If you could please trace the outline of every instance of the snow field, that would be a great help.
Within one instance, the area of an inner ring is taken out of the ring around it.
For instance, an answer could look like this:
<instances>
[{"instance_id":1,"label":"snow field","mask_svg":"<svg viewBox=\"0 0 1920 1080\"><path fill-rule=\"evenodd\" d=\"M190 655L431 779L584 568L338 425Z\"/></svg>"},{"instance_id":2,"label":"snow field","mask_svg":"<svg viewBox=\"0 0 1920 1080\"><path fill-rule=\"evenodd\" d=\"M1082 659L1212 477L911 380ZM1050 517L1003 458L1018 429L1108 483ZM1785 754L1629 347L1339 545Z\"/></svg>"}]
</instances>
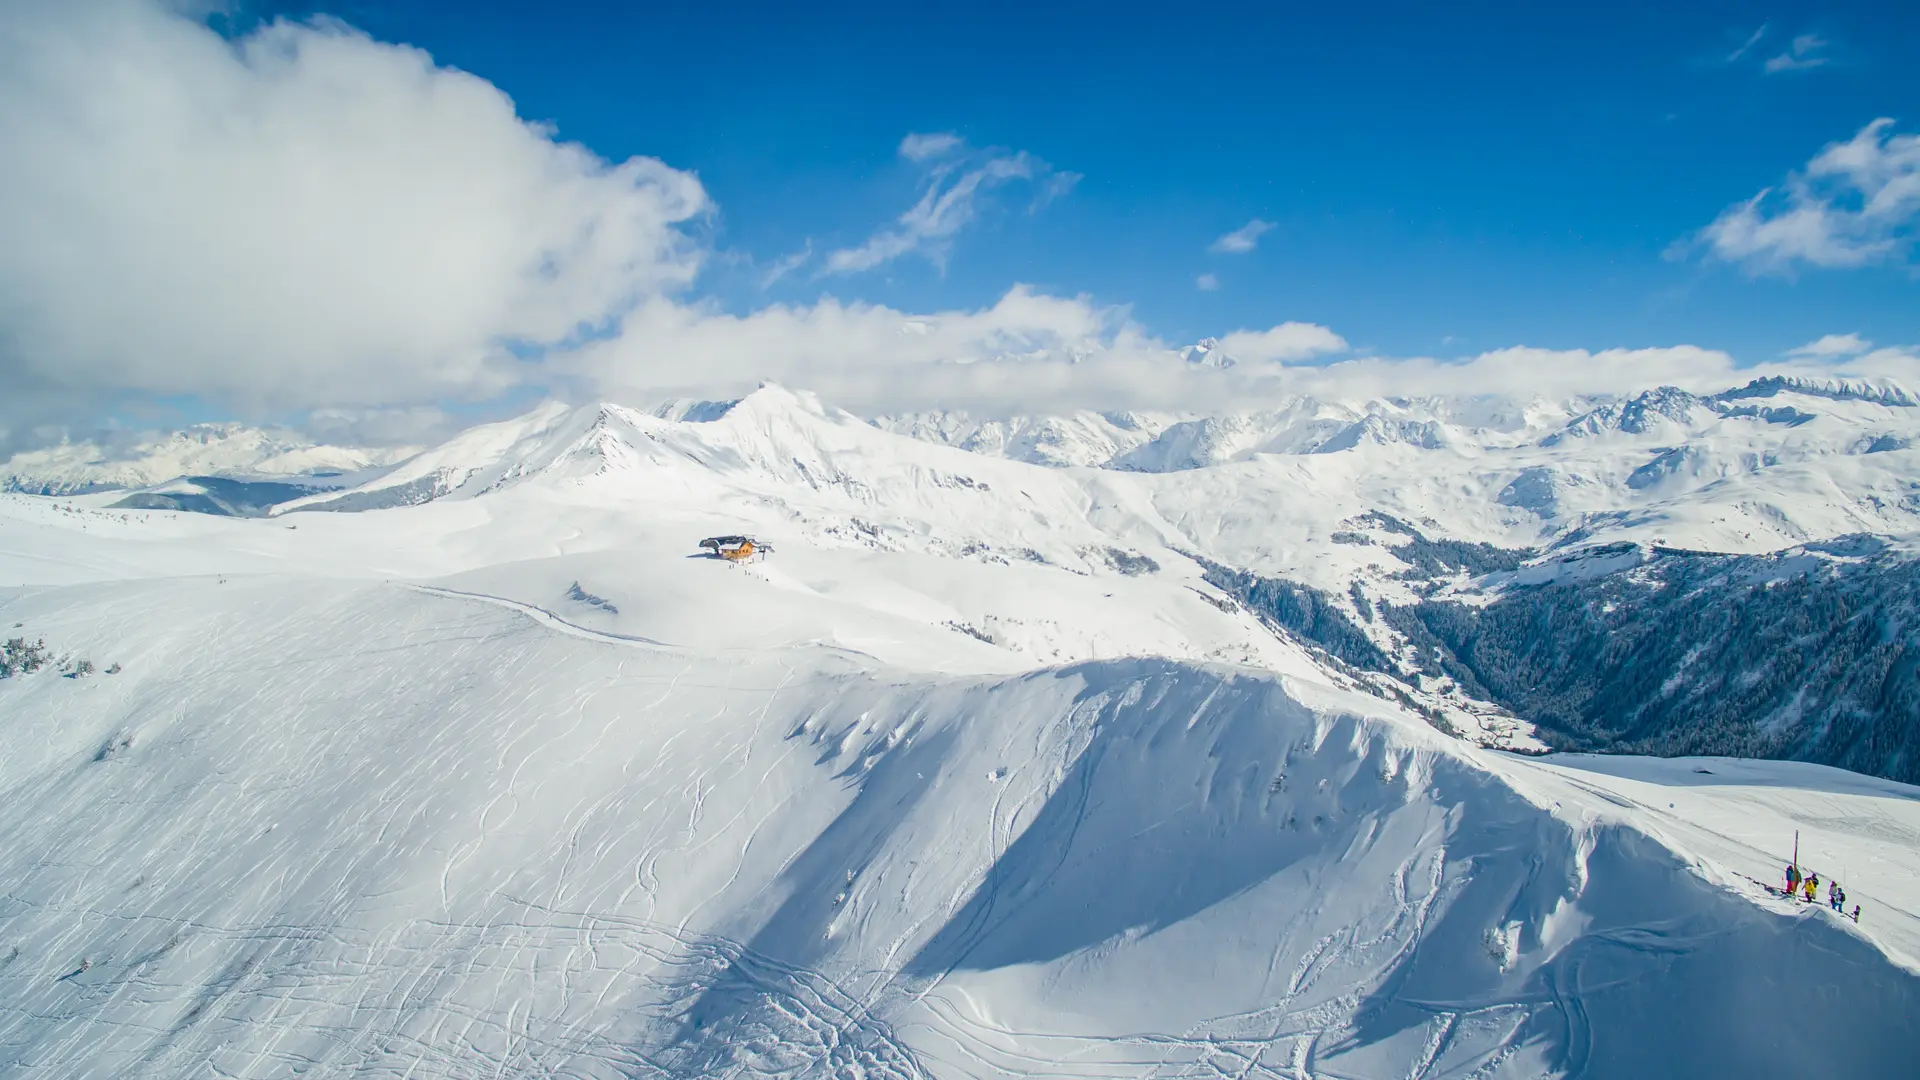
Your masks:
<instances>
[{"instance_id":1,"label":"snow field","mask_svg":"<svg viewBox=\"0 0 1920 1080\"><path fill-rule=\"evenodd\" d=\"M69 651L126 663L123 675L70 680L46 673L0 683L0 959L0 1059L19 1077L189 1076L978 1077L1745 1075L1770 1066L1845 1076L1895 1076L1910 1058L1920 979L1885 959L1864 931L1750 902L1655 840L1644 815L1569 781L1570 768L1471 751L1378 703L1299 679L1145 658L1003 674L920 673L837 649L778 644L726 653L621 639L504 598L435 594L404 586L251 575L11 590L0 611ZM1913 791L1889 784L1872 795L1888 821L1914 827Z\"/></svg>"},{"instance_id":2,"label":"snow field","mask_svg":"<svg viewBox=\"0 0 1920 1080\"><path fill-rule=\"evenodd\" d=\"M1657 759L1561 753L1508 773L1512 783L1548 805L1563 800L1581 820L1629 824L1685 856L1704 877L1772 909L1832 924L1867 937L1903 967L1920 973L1920 830L1920 791L1907 785L1809 763L1712 758ZM1767 891L1781 889L1796 832L1801 870L1819 873L1823 881L1818 904L1788 903ZM1848 893L1847 909L1862 906L1862 924L1842 920L1826 906L1824 882L1838 879Z\"/></svg>"},{"instance_id":3,"label":"snow field","mask_svg":"<svg viewBox=\"0 0 1920 1080\"><path fill-rule=\"evenodd\" d=\"M1401 402L1337 453L1313 454L1256 423L1074 434L1210 465L1169 475L1039 467L887 434L803 395L769 387L713 420L677 421L615 406L538 412L471 432L348 493L373 510L241 520L108 508L114 493L62 499L0 494L0 626L123 673L69 679L52 670L0 682L0 1077L712 1077L1747 1077L1776 1068L1834 1078L1911 1072L1920 935L1920 790L1795 763L1516 757L1475 749L1370 696L1219 598L1185 550L1338 588L1358 573L1377 596L1407 588L1382 544L1329 539L1375 508L1457 537L1516 543L1583 521L1593 534L1728 548L1911 522L1910 450L1841 454L1866 432L1908 423L1909 407L1807 398L1812 422L1713 416L1693 405L1632 432L1616 408L1551 446L1569 411L1479 412L1474 440ZM1860 925L1767 896L1797 827L1806 865L1841 879L1866 909ZM741 568L692 556L700 536L745 531L775 543L775 558ZM1628 485L1658 442L1705 446L1641 488ZM1517 471L1537 468L1549 500L1499 501ZM1334 433L1304 405L1291 435Z\"/></svg>"}]
</instances>

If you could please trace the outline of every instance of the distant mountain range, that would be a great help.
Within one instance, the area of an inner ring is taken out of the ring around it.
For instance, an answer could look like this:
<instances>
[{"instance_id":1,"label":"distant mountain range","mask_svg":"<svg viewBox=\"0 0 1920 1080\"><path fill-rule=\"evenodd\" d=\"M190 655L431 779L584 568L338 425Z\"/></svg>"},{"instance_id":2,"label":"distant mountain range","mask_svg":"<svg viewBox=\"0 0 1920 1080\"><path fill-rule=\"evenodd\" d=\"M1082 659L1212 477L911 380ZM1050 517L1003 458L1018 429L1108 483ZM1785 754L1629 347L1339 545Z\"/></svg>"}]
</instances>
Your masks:
<instances>
[{"instance_id":1,"label":"distant mountain range","mask_svg":"<svg viewBox=\"0 0 1920 1080\"><path fill-rule=\"evenodd\" d=\"M594 485L615 503L670 489L715 504L764 506L823 541L970 559L1027 560L1089 572L1189 557L1214 568L1215 584L1274 628L1458 734L1575 748L1790 756L1920 780L1920 720L1912 687L1919 605L1909 549L1920 529L1920 399L1899 385L1774 378L1703 395L1663 386L1614 396L1551 400L1484 395L1333 402L1303 397L1256 411L1208 416L1094 412L986 419L945 411L858 418L806 394L770 385L739 401L674 401L649 407L550 404L410 454L312 444L288 432L212 424L150 439L113 454L89 443L17 456L5 466L5 487L18 492L87 496L109 506L243 516L362 512L481 497L526 483ZM822 510L821 497L858 513Z\"/></svg>"},{"instance_id":2,"label":"distant mountain range","mask_svg":"<svg viewBox=\"0 0 1920 1080\"><path fill-rule=\"evenodd\" d=\"M178 431L126 437L116 442L88 441L68 442L15 455L0 467L0 490L47 495L72 495L99 491L140 489L191 476L220 477L235 480L274 479L296 484L307 480L350 483L364 471L393 463L415 450L342 447L317 443L288 430L254 427L236 423L198 424Z\"/></svg>"}]
</instances>

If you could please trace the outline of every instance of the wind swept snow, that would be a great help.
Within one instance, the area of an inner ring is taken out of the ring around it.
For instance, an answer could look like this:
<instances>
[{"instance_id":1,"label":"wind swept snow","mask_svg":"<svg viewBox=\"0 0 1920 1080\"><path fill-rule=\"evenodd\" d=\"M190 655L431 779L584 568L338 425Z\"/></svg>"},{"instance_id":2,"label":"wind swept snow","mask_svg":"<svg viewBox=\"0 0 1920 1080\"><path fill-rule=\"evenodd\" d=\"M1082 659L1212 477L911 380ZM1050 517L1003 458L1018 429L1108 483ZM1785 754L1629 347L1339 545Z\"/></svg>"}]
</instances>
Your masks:
<instances>
[{"instance_id":1,"label":"wind swept snow","mask_svg":"<svg viewBox=\"0 0 1920 1080\"><path fill-rule=\"evenodd\" d=\"M0 620L67 663L0 680L0 1074L32 1078L195 1077L1405 1077L1904 1075L1920 1050L1920 789L1800 763L1525 757L1475 747L1362 688L1358 675L1270 629L1208 582L1195 539L1250 546L1263 514L1279 561L1300 523L1275 510L1215 503L1237 469L1324 482L1354 451L1220 464L1173 478L1033 466L890 434L804 396L770 388L722 410L555 409L468 436L342 495L362 502L252 520L110 507L113 497L0 496ZM1862 920L1770 895L1798 829L1804 866L1843 881ZM700 556L699 537L741 530L774 542L774 558L745 567Z\"/></svg>"}]
</instances>

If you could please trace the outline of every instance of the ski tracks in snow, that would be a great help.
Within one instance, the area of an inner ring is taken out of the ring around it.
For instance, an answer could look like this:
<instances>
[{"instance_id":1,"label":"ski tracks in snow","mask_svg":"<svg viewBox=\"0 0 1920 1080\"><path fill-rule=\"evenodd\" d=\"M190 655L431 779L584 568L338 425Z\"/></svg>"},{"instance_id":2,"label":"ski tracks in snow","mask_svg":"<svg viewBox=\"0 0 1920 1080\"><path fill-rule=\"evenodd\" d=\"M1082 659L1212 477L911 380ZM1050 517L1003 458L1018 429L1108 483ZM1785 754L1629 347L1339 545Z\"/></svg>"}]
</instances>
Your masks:
<instances>
[{"instance_id":1,"label":"ski tracks in snow","mask_svg":"<svg viewBox=\"0 0 1920 1080\"><path fill-rule=\"evenodd\" d=\"M606 644L645 647L672 652L687 653L682 647L648 638L594 630L567 621L546 608L490 594L471 592L411 582L394 582L399 586L417 592L451 599L480 602L520 613L546 628L573 637Z\"/></svg>"}]
</instances>

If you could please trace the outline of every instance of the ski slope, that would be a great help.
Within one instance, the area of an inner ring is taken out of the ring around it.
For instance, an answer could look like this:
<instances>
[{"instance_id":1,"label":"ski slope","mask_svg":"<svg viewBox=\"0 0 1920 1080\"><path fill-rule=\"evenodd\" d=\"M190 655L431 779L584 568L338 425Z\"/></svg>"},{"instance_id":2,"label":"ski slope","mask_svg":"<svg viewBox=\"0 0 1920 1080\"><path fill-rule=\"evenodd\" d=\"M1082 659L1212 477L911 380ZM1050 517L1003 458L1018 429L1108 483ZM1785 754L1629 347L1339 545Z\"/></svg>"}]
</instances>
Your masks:
<instances>
[{"instance_id":1,"label":"ski slope","mask_svg":"<svg viewBox=\"0 0 1920 1080\"><path fill-rule=\"evenodd\" d=\"M27 1077L1415 1077L1905 1075L1920 1049L1920 789L1798 763L1513 756L1464 743L1370 694L1217 596L1135 480L992 458L885 433L813 403L762 397L700 424L620 410L548 414L390 482L438 489L427 502L246 520L108 508L112 498L0 495L0 621L66 655L123 670L69 679L53 668L0 681L0 1075ZM1843 881L1864 910L1860 924L1768 895L1798 828L1803 864ZM734 530L773 540L775 557L743 568L695 556L699 537Z\"/></svg>"}]
</instances>

